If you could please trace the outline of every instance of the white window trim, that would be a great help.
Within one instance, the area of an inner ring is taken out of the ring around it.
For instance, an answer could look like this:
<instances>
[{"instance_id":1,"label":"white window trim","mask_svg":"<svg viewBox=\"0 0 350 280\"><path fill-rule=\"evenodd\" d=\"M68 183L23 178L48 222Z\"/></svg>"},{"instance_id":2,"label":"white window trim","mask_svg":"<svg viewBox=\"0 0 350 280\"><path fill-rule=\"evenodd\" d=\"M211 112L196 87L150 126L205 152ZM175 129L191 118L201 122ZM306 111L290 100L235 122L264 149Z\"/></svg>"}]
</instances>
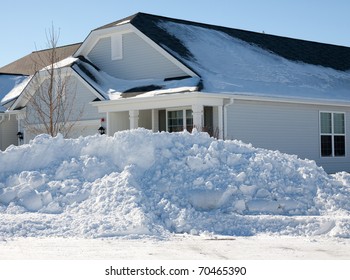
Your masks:
<instances>
[{"instance_id":1,"label":"white window trim","mask_svg":"<svg viewBox=\"0 0 350 280\"><path fill-rule=\"evenodd\" d=\"M166 109L166 129L167 133L169 131L168 124L168 112L177 111L183 111L183 130L186 129L187 125L186 111L189 110L193 111L191 107L182 107L180 108L176 108Z\"/></svg>"},{"instance_id":2,"label":"white window trim","mask_svg":"<svg viewBox=\"0 0 350 280\"><path fill-rule=\"evenodd\" d=\"M323 158L343 158L347 156L346 138L346 113L341 111L319 111L319 147L320 157ZM322 156L321 136L331 136L332 138L332 155L330 156ZM335 156L334 136L344 136L345 140L345 152L344 156ZM344 116L344 134L334 133L334 119L333 115L336 114L343 114ZM331 133L322 133L321 118L321 114L324 113L330 113L331 115Z\"/></svg>"}]
</instances>

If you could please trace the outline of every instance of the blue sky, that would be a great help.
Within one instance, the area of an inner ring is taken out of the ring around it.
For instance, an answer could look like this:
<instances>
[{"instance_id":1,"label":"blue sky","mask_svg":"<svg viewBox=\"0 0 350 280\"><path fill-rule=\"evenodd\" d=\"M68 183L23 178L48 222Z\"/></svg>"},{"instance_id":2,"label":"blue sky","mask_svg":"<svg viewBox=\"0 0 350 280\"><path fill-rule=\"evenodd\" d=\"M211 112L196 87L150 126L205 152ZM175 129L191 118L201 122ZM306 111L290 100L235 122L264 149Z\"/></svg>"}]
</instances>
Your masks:
<instances>
[{"instance_id":1,"label":"blue sky","mask_svg":"<svg viewBox=\"0 0 350 280\"><path fill-rule=\"evenodd\" d=\"M52 23L60 32L59 44L64 45L83 41L92 29L128 16L140 11L159 15L254 31L289 37L340 45L350 46L350 1L346 0L169 0L109 0L87 1L62 0L53 2L34 0L19 0L15 1L5 1L1 4L0 15L0 66L3 66L37 49L42 49L47 47L45 31L49 29Z\"/></svg>"}]
</instances>

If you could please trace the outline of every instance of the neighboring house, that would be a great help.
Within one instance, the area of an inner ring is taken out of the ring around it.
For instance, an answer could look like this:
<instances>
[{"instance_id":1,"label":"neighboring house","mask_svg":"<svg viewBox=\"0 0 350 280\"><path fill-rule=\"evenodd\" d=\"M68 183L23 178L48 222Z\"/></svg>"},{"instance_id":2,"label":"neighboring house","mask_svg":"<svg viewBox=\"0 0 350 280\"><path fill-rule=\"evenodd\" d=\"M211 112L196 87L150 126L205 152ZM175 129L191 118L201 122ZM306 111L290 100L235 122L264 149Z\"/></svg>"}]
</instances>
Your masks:
<instances>
[{"instance_id":1,"label":"neighboring house","mask_svg":"<svg viewBox=\"0 0 350 280\"><path fill-rule=\"evenodd\" d=\"M0 128L0 150L3 150L12 144L17 144L18 140L17 134L18 130L18 123L16 118L16 114L8 111L7 109L11 106L11 95L16 94L13 92L17 91L16 95L18 95L22 92L19 89L19 85L23 83L26 79L28 77L24 75L0 73Z\"/></svg>"},{"instance_id":2,"label":"neighboring house","mask_svg":"<svg viewBox=\"0 0 350 280\"><path fill-rule=\"evenodd\" d=\"M35 51L7 65L0 68L0 150L3 150L12 144L17 145L24 142L19 137L18 132L22 132L18 123L19 111L17 107L16 110L12 110L13 106L17 99L29 82L34 74L49 64L48 56L51 52L50 48L45 50ZM56 48L56 57L57 61L64 59L73 55L76 50L80 47L81 43L80 43L70 45Z\"/></svg>"},{"instance_id":3,"label":"neighboring house","mask_svg":"<svg viewBox=\"0 0 350 280\"><path fill-rule=\"evenodd\" d=\"M170 131L191 130L194 125L199 130L204 130L221 139L238 139L256 146L298 155L302 158L313 159L328 172L350 171L350 48L216 26L140 13L93 30L72 56L58 63L56 67L73 77L78 99L84 107L84 113L72 135L96 133L101 125L105 127L108 135L112 135L117 131L142 127L156 131ZM28 112L26 95L35 96L36 89L29 82L22 93L6 111L18 113ZM19 128L23 130L26 142L34 135L27 135L20 121Z\"/></svg>"}]
</instances>

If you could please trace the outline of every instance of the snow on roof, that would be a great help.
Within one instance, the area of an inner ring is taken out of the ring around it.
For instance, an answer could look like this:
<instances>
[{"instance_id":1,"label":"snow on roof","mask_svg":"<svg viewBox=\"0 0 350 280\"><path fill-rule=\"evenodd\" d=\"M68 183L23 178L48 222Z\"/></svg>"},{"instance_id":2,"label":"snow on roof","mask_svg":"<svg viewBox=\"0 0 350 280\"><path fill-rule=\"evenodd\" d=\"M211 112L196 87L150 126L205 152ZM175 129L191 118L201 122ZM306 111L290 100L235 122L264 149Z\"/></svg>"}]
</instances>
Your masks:
<instances>
[{"instance_id":1,"label":"snow on roof","mask_svg":"<svg viewBox=\"0 0 350 280\"><path fill-rule=\"evenodd\" d=\"M289 60L251 44L233 37L223 32L194 25L177 23L169 21L159 21L158 26L179 40L191 52L191 56L184 57L163 45L172 54L182 60L199 74L203 80L203 91L215 93L234 93L275 97L289 97L328 100L343 100L350 101L350 73L329 68Z\"/></svg>"},{"instance_id":2,"label":"snow on roof","mask_svg":"<svg viewBox=\"0 0 350 280\"><path fill-rule=\"evenodd\" d=\"M116 25L122 25L128 23L130 23L130 20L126 20L116 23Z\"/></svg>"},{"instance_id":3,"label":"snow on roof","mask_svg":"<svg viewBox=\"0 0 350 280\"><path fill-rule=\"evenodd\" d=\"M52 65L47 66L40 70L44 70L44 71L52 68L52 67L56 69L66 67L71 65L79 58L75 58L71 56L69 57L68 57L55 63L51 66Z\"/></svg>"},{"instance_id":4,"label":"snow on roof","mask_svg":"<svg viewBox=\"0 0 350 280\"><path fill-rule=\"evenodd\" d=\"M196 77L185 77L181 79L170 80L158 79L125 80L113 77L98 69L85 59L79 59L73 64L72 68L91 85L101 94L107 99L115 100L115 99L157 95L178 92L189 91L193 91L197 90L200 79Z\"/></svg>"},{"instance_id":5,"label":"snow on roof","mask_svg":"<svg viewBox=\"0 0 350 280\"><path fill-rule=\"evenodd\" d=\"M0 106L2 103L2 105L16 98L20 95L22 91L29 81L30 77L22 75L14 75L0 74Z\"/></svg>"},{"instance_id":6,"label":"snow on roof","mask_svg":"<svg viewBox=\"0 0 350 280\"><path fill-rule=\"evenodd\" d=\"M201 27L208 30L216 30L224 33L233 38L239 39L285 58L294 61L301 61L305 63L316 65L320 65L343 71L350 70L350 48L348 47L290 38L263 33L249 31L226 27L202 23L178 19L143 13L139 13L130 17L131 24L159 45L165 45L171 50L179 54L181 58L189 58L193 56L185 45L178 38L159 27L159 22L166 22L179 23L184 25Z\"/></svg>"}]
</instances>

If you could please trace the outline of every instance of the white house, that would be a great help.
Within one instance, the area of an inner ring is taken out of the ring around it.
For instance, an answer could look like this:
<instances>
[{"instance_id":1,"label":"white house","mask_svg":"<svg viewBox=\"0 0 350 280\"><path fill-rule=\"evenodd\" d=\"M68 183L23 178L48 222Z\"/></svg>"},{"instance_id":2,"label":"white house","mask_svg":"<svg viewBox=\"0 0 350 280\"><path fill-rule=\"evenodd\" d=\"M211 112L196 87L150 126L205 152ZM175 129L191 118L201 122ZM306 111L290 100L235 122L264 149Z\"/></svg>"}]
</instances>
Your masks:
<instances>
[{"instance_id":1,"label":"white house","mask_svg":"<svg viewBox=\"0 0 350 280\"><path fill-rule=\"evenodd\" d=\"M102 125L109 136L120 130L142 127L156 131L168 131L191 130L193 126L222 139L239 139L257 146L298 155L302 158L313 159L328 172L345 170L350 171L350 76L350 48L282 37L162 17L141 13L92 30L82 44L77 45L77 49L72 56L58 63L56 67L65 70L73 79L79 102L77 110L84 108L84 113L71 136L93 134ZM25 88L6 111L16 114L19 120L30 112L25 94L35 95L36 90L29 81ZM26 143L31 137L19 121L18 127ZM0 67L0 72L6 71Z\"/></svg>"}]
</instances>

